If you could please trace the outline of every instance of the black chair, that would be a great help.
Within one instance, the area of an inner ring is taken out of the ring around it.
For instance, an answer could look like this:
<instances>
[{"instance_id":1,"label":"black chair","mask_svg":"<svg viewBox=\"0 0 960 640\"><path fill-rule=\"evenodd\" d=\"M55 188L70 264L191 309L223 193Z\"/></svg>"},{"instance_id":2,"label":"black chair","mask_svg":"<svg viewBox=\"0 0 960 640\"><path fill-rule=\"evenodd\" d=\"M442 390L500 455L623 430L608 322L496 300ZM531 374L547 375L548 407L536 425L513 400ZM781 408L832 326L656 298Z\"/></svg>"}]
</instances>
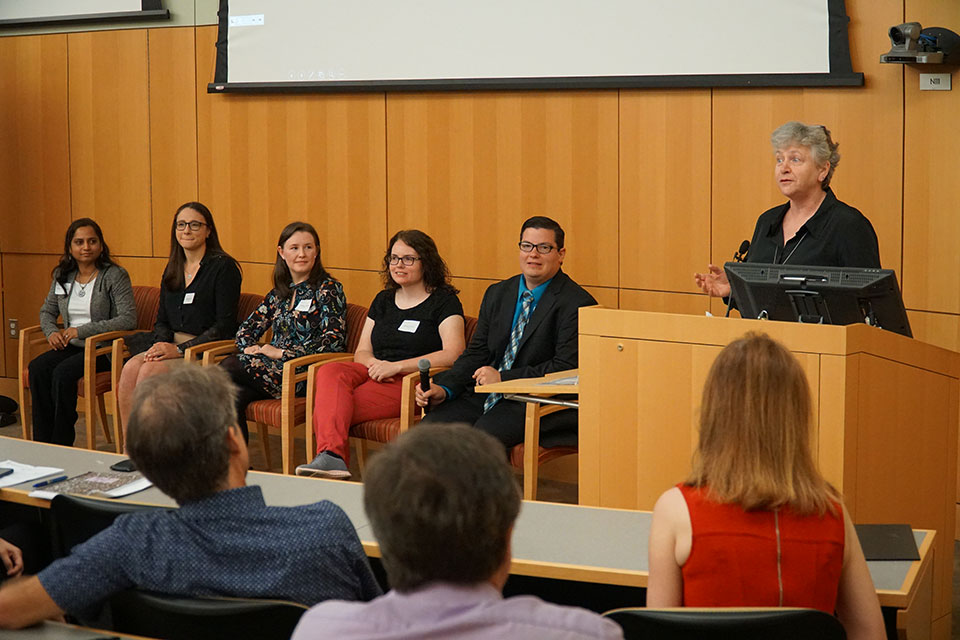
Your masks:
<instances>
[{"instance_id":1,"label":"black chair","mask_svg":"<svg viewBox=\"0 0 960 640\"><path fill-rule=\"evenodd\" d=\"M775 638L779 640L843 640L847 637L841 623L833 616L818 610L795 608L758 608L712 609L684 608L666 609L625 608L608 611L602 615L615 621L622 627L626 640L654 638L668 640L765 640Z\"/></svg>"},{"instance_id":2,"label":"black chair","mask_svg":"<svg viewBox=\"0 0 960 640\"><path fill-rule=\"evenodd\" d=\"M168 508L145 505L138 505L108 500L61 494L54 497L51 503L51 512L54 530L54 558L66 557L73 547L89 539L112 524L119 515L147 510L164 510Z\"/></svg>"},{"instance_id":3,"label":"black chair","mask_svg":"<svg viewBox=\"0 0 960 640\"><path fill-rule=\"evenodd\" d=\"M302 615L308 608L299 604L285 601L224 598L182 598L129 589L110 598L114 631L126 634L147 636L164 640L234 640L238 638L255 638L259 640L288 640Z\"/></svg>"}]
</instances>

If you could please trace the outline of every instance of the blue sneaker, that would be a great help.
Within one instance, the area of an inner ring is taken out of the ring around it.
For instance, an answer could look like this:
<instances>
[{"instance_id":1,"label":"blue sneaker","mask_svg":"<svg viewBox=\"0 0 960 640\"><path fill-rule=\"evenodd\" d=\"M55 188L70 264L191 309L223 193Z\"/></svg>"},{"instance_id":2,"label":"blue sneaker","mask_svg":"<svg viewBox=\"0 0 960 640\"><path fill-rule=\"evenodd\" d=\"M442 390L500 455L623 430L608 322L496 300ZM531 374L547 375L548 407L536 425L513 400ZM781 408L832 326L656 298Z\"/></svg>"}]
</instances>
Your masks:
<instances>
[{"instance_id":1,"label":"blue sneaker","mask_svg":"<svg viewBox=\"0 0 960 640\"><path fill-rule=\"evenodd\" d=\"M296 469L296 475L301 476L316 477L345 480L351 477L351 475L344 460L326 451L319 453L309 464L299 465Z\"/></svg>"}]
</instances>

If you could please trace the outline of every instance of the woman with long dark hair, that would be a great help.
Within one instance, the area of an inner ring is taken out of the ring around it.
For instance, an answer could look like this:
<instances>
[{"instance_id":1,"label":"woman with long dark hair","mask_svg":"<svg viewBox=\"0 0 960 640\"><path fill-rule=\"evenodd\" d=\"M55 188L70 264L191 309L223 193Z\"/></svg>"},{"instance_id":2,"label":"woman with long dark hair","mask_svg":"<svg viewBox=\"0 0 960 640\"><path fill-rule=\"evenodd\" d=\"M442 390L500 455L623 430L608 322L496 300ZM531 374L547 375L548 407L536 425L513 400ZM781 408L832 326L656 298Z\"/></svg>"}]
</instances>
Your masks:
<instances>
[{"instance_id":1,"label":"woman with long dark hair","mask_svg":"<svg viewBox=\"0 0 960 640\"><path fill-rule=\"evenodd\" d=\"M186 348L214 340L228 339L234 336L237 328L237 309L242 278L239 265L221 246L212 214L206 206L198 202L188 202L178 208L171 224L170 255L161 280L159 309L152 332L142 332L126 338L126 344L132 355L123 368L117 392L121 424L125 425L131 409L133 391L139 381L167 370L168 360L180 358Z\"/></svg>"},{"instance_id":2,"label":"woman with long dark hair","mask_svg":"<svg viewBox=\"0 0 960 640\"><path fill-rule=\"evenodd\" d=\"M464 322L462 306L457 296L458 291L450 284L450 273L430 236L418 230L404 230L395 234L387 245L381 272L384 288L373 301L363 328L353 362L330 363L320 367L317 376L313 426L317 441L317 454L312 462L296 469L298 475L348 479L349 446L348 441L350 426L364 421L399 416L402 376L417 370L419 360L426 357L433 366L450 366L464 349Z\"/></svg>"},{"instance_id":3,"label":"woman with long dark hair","mask_svg":"<svg viewBox=\"0 0 960 640\"><path fill-rule=\"evenodd\" d=\"M797 359L784 347L764 334L750 334L727 345L714 361L703 389L699 440L690 477L661 496L654 508L650 535L647 607L724 607L777 606L815 608L838 616L850 639L884 638L880 607L854 527L838 493L818 471L811 449L812 406L807 378Z\"/></svg>"},{"instance_id":4,"label":"woman with long dark hair","mask_svg":"<svg viewBox=\"0 0 960 640\"><path fill-rule=\"evenodd\" d=\"M106 331L128 330L136 327L136 310L130 279L126 271L112 260L100 226L92 219L82 218L71 222L65 234L64 251L52 273L52 284L40 311L40 323L51 349L33 359L29 365L29 381L31 390L34 440L71 446L75 438L77 383L83 377L84 339ZM96 364L98 371L109 369L109 360L101 355ZM56 324L58 317L62 319L62 328ZM93 416L86 416L92 424Z\"/></svg>"},{"instance_id":5,"label":"woman with long dark hair","mask_svg":"<svg viewBox=\"0 0 960 640\"><path fill-rule=\"evenodd\" d=\"M346 346L346 303L342 285L329 274L322 265L318 235L313 226L304 222L294 222L284 228L279 239L273 277L274 287L261 304L241 325L235 337L239 354L224 359L221 363L228 371L238 388L237 409L238 420L246 438L248 432L244 415L248 404L256 400L281 397L283 366L287 360L315 353L344 351ZM271 343L260 345L257 341L272 328ZM305 385L301 383L296 390L298 395L305 394Z\"/></svg>"}]
</instances>

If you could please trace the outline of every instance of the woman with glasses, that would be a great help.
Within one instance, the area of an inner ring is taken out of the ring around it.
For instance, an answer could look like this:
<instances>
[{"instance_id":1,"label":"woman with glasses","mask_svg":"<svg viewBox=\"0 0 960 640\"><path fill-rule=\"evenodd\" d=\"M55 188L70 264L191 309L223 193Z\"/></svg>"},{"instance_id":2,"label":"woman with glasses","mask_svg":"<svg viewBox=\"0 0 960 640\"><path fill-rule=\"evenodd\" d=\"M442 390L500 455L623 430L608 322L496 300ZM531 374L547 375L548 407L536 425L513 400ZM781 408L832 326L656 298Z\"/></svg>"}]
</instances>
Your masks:
<instances>
[{"instance_id":1,"label":"woman with glasses","mask_svg":"<svg viewBox=\"0 0 960 640\"><path fill-rule=\"evenodd\" d=\"M316 436L317 454L313 462L297 467L297 475L349 479L349 430L351 425L370 420L396 417L400 412L402 376L417 370L419 359L428 359L432 366L450 366L464 349L464 325L463 310L455 289L450 283L450 273L432 238L418 230L406 230L395 233L388 244L381 270L384 287L371 304L353 361L322 365L317 372L313 427Z\"/></svg>"},{"instance_id":2,"label":"woman with glasses","mask_svg":"<svg viewBox=\"0 0 960 640\"><path fill-rule=\"evenodd\" d=\"M139 333L126 338L126 345L133 356L124 364L117 393L121 424L125 426L132 404L133 391L140 380L166 371L169 360L181 358L185 348L211 341L232 338L237 330L237 311L242 275L237 261L222 249L212 215L206 206L198 202L188 202L178 207L172 223L170 238L170 255L162 276L159 307L153 331Z\"/></svg>"},{"instance_id":3,"label":"woman with glasses","mask_svg":"<svg viewBox=\"0 0 960 640\"><path fill-rule=\"evenodd\" d=\"M128 330L136 327L136 307L129 277L126 271L112 260L100 226L89 217L72 221L66 232L63 254L53 272L53 280L40 312L40 325L51 348L33 359L29 365L29 379L32 401L33 435L35 440L69 446L74 443L78 382L84 375L84 340L91 336L110 331ZM98 371L109 370L109 360L101 355L95 364ZM62 328L57 323L58 316L62 321Z\"/></svg>"},{"instance_id":4,"label":"woman with glasses","mask_svg":"<svg viewBox=\"0 0 960 640\"><path fill-rule=\"evenodd\" d=\"M237 415L244 437L249 437L245 416L247 406L254 401L281 397L284 363L294 358L317 353L342 352L346 349L346 302L342 285L327 272L322 263L318 234L311 224L304 222L294 222L287 225L280 234L273 276L274 287L259 306L240 326L236 335L236 344L240 353L226 358L220 363L230 374L238 388ZM273 332L270 343L260 345L259 340L269 330ZM295 391L297 397L305 395L305 382L299 382Z\"/></svg>"}]
</instances>

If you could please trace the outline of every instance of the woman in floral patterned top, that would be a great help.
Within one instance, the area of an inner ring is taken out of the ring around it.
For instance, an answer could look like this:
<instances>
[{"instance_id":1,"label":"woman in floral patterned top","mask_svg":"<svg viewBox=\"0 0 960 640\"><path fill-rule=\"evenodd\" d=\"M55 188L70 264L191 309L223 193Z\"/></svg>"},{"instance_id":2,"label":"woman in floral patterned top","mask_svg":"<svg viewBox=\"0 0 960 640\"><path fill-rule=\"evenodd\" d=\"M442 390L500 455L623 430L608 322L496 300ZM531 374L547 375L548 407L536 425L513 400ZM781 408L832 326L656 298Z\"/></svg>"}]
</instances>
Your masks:
<instances>
[{"instance_id":1,"label":"woman in floral patterned top","mask_svg":"<svg viewBox=\"0 0 960 640\"><path fill-rule=\"evenodd\" d=\"M294 222L286 226L280 235L274 272L274 287L261 304L240 326L235 340L240 353L222 360L221 366L225 367L238 387L237 410L238 420L246 438L248 433L244 417L247 405L256 400L280 397L283 365L287 360L310 354L325 352L343 352L346 347L346 302L342 287L322 266L318 236L312 225L304 222ZM272 328L272 341L268 344L259 345L257 340ZM299 383L296 390L297 395L305 395L305 384Z\"/></svg>"}]
</instances>

